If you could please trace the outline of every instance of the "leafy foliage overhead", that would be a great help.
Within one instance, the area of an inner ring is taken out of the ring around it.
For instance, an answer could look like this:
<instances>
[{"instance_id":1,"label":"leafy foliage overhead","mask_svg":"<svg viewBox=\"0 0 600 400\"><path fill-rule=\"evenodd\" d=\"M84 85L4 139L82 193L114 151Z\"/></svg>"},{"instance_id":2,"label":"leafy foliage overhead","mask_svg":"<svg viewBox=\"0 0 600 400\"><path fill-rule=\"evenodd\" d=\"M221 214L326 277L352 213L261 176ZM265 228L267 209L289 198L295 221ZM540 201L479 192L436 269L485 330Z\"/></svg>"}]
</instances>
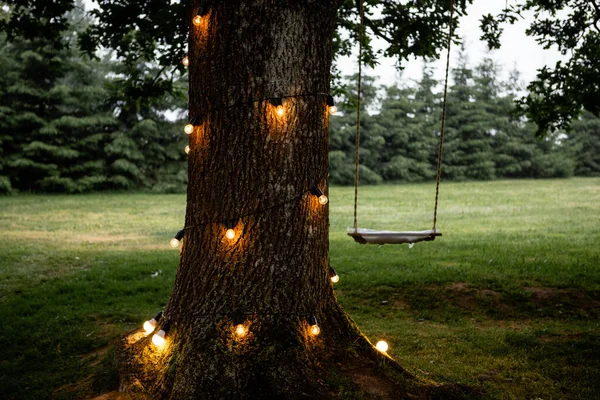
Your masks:
<instances>
[{"instance_id":1,"label":"leafy foliage overhead","mask_svg":"<svg viewBox=\"0 0 600 400\"><path fill-rule=\"evenodd\" d=\"M600 6L596 0L523 0L509 3L500 15L486 15L481 20L482 38L493 48L500 47L503 25L517 21L524 12L533 12L534 17L527 34L532 36L544 47L556 46L568 58L552 67L546 67L540 70L537 77L529 86L529 94L518 101L517 112L536 122L539 135L569 127L571 123L584 109L596 115L600 115L600 102L597 95L600 91L600 70L597 61L600 57ZM94 22L78 39L80 48L89 54L94 54L99 47L113 49L118 57L127 64L131 79L122 81L129 87L124 90L132 98L141 98L174 91L173 76L182 72L179 62L186 50L189 15L194 11L187 8L188 1L154 0L96 0L98 8L92 11ZM366 38L363 62L374 66L381 55L396 57L399 69L411 57L437 57L446 44L450 1L433 0L397 1L391 0L364 0ZM0 21L0 28L8 33L9 37L43 38L58 47L66 43L61 38L68 25L64 15L78 5L74 0L9 0L4 2L10 9L9 18ZM339 0L341 4L338 14L338 29L333 43L336 56L349 54L358 37L358 0ZM156 75L152 76L135 73L137 67L142 63L157 60L162 67ZM465 14L473 0L454 0L457 25L461 15ZM386 47L381 50L373 49L373 38L383 39ZM216 0L201 0L200 5L210 7Z\"/></svg>"},{"instance_id":2,"label":"leafy foliage overhead","mask_svg":"<svg viewBox=\"0 0 600 400\"><path fill-rule=\"evenodd\" d=\"M90 55L94 55L97 49L102 47L114 50L119 59L131 67L132 78L126 81L132 96L146 96L159 94L173 90L171 76L177 71L182 72L180 61L186 52L189 15L192 11L187 6L189 2L165 0L97 0L98 8L91 11L94 21L84 33L79 36L79 47ZM384 0L364 0L365 24L367 33L365 42L364 62L373 66L382 55L397 57L399 67L410 57L434 57L445 47L447 40L450 1L426 0L404 2ZM54 43L61 44L59 37L68 27L62 20L57 21L56 16L61 15L76 6L73 0L10 0L6 2L11 7L10 20L0 24L0 29L6 30L10 37L43 34L48 37L54 35ZM358 1L345 0L338 11L338 32L334 41L335 55L348 55L358 36ZM135 66L148 61L157 61L164 68L157 76L140 76L133 73ZM387 44L385 51L377 51L371 46L373 37L383 38ZM457 0L456 5L456 15L463 15L470 0ZM200 5L210 6L211 1L203 0ZM36 30L24 31L30 26L36 26Z\"/></svg>"},{"instance_id":3,"label":"leafy foliage overhead","mask_svg":"<svg viewBox=\"0 0 600 400\"><path fill-rule=\"evenodd\" d=\"M520 4L509 6L498 16L487 15L482 20L483 39L487 40L490 49L500 47L503 24L516 22L524 12L533 12L534 19L526 33L535 38L540 45L547 49L553 47L558 49L563 55L568 56L567 61L558 61L553 68L545 67L538 71L537 78L528 85L529 94L518 100L518 114L527 116L538 125L537 135L543 135L550 131L569 128L572 122L584 109L600 117L600 67L598 63L600 56L600 4L595 0L526 0Z\"/></svg>"}]
</instances>

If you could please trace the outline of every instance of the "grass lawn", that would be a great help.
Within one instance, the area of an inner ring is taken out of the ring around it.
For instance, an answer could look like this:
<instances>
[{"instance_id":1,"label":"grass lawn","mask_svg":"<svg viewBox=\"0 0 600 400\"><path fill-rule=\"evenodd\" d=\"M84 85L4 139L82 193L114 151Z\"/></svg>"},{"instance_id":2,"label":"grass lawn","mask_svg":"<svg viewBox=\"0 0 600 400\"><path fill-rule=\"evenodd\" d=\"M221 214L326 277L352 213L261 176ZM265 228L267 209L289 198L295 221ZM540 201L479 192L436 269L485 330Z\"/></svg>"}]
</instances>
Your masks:
<instances>
[{"instance_id":1,"label":"grass lawn","mask_svg":"<svg viewBox=\"0 0 600 400\"><path fill-rule=\"evenodd\" d=\"M346 227L352 226L352 188L332 188L330 195L331 227L331 261L341 278L336 287L338 299L372 341L386 339L390 345L389 353L414 374L436 381L465 383L484 391L487 399L600 399L600 179L559 180L447 183L442 185L438 226L444 235L434 242L417 244L410 250L407 245L365 246L354 243L346 234ZM0 199L0 399L84 398L112 389L117 382L111 364L110 343L151 316L167 302L175 275L179 254L167 244L174 233L181 228L185 210L185 195L100 194L80 196L13 196ZM412 230L431 228L434 188L433 184L361 187L358 225L366 228Z\"/></svg>"}]
</instances>

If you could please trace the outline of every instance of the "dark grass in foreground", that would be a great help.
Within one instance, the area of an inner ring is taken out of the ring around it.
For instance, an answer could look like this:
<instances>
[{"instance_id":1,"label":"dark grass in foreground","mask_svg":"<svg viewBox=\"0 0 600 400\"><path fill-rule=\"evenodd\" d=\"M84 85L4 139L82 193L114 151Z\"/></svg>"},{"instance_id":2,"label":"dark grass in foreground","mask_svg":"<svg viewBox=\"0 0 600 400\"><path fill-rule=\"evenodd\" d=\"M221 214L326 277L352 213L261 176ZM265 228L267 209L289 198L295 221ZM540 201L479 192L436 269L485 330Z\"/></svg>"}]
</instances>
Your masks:
<instances>
[{"instance_id":1,"label":"dark grass in foreground","mask_svg":"<svg viewBox=\"0 0 600 400\"><path fill-rule=\"evenodd\" d=\"M335 287L339 300L371 340L385 339L391 344L389 353L415 374L442 383L456 382L482 389L489 398L505 399L540 398L593 399L600 391L600 178L544 181L511 181L447 184L442 187L439 227L445 235L432 243L382 247L357 245L346 235L345 228L352 225L352 188L331 189L331 260L342 279ZM178 252L167 247L169 239L182 225L186 197L179 195L107 194L82 196L21 196L0 199L0 399L82 398L114 388L116 378L110 364L110 343L154 314L167 301L177 268ZM367 187L360 190L359 225L369 228L410 230L431 228L433 184Z\"/></svg>"}]
</instances>

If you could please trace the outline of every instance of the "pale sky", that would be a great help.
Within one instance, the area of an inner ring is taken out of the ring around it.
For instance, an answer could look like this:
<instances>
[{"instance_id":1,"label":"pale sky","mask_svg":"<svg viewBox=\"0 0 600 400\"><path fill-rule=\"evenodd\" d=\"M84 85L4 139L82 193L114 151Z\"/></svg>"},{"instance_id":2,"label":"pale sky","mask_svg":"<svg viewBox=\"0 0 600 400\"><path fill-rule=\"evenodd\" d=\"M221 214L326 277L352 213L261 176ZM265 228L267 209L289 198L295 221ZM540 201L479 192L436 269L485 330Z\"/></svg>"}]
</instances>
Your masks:
<instances>
[{"instance_id":1,"label":"pale sky","mask_svg":"<svg viewBox=\"0 0 600 400\"><path fill-rule=\"evenodd\" d=\"M527 14L524 18L513 25L506 25L501 39L502 47L489 55L503 67L504 78L508 76L508 72L515 66L521 73L522 80L527 83L535 77L537 69L545 65L553 66L561 57L560 53L554 49L544 50L531 38L525 35L525 31L533 18L532 14ZM479 27L479 19L484 14L491 13L495 15L506 6L507 0L474 0L467 10L468 15L461 19L460 27L457 33L463 40L466 46L470 66L474 66L484 57L488 55L486 43L480 41L481 31ZM366 69L366 74L379 76L379 83L389 85L395 83L405 83L411 79L420 79L423 63L419 60L411 61L407 64L401 78L394 65L394 61L390 59L380 59L380 65L374 69ZM352 58L346 57L340 60L338 67L344 75L358 72L357 59L357 49ZM445 64L446 51L443 51L436 65L436 79L443 79ZM456 65L458 46L453 45L450 64L451 68ZM508 0L508 4L518 2L515 0ZM381 39L380 43L384 43Z\"/></svg>"}]
</instances>

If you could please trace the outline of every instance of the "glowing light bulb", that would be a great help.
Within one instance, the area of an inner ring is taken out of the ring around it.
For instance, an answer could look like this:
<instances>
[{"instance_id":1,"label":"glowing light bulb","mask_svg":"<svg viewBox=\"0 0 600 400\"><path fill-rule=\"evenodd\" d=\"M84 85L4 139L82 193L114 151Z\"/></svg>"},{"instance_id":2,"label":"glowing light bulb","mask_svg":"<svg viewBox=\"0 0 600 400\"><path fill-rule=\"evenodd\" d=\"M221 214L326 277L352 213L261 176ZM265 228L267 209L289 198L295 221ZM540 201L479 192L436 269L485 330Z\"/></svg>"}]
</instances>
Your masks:
<instances>
[{"instance_id":1,"label":"glowing light bulb","mask_svg":"<svg viewBox=\"0 0 600 400\"><path fill-rule=\"evenodd\" d=\"M326 103L330 114L334 114L337 112L337 108L335 105L333 97L331 95L327 95L326 99Z\"/></svg>"},{"instance_id":2,"label":"glowing light bulb","mask_svg":"<svg viewBox=\"0 0 600 400\"><path fill-rule=\"evenodd\" d=\"M158 347L162 347L164 346L166 342L165 337L166 333L164 330L160 330L159 332L154 335L153 334L152 340L153 344L157 346Z\"/></svg>"},{"instance_id":3,"label":"glowing light bulb","mask_svg":"<svg viewBox=\"0 0 600 400\"><path fill-rule=\"evenodd\" d=\"M190 63L189 58L187 55L183 58L182 63L185 67L188 67Z\"/></svg>"},{"instance_id":4,"label":"glowing light bulb","mask_svg":"<svg viewBox=\"0 0 600 400\"><path fill-rule=\"evenodd\" d=\"M188 145L187 145L184 150L186 154L189 154L190 150L190 146Z\"/></svg>"},{"instance_id":5,"label":"glowing light bulb","mask_svg":"<svg viewBox=\"0 0 600 400\"><path fill-rule=\"evenodd\" d=\"M196 15L193 19L193 21L192 21L195 26L200 26L202 22L202 17L200 15Z\"/></svg>"},{"instance_id":6,"label":"glowing light bulb","mask_svg":"<svg viewBox=\"0 0 600 400\"><path fill-rule=\"evenodd\" d=\"M321 330L320 331L320 327L317 325L312 325L310 329L311 334L315 336L319 335Z\"/></svg>"},{"instance_id":7,"label":"glowing light bulb","mask_svg":"<svg viewBox=\"0 0 600 400\"><path fill-rule=\"evenodd\" d=\"M185 133L189 135L189 134L193 133L194 127L194 125L190 123L190 124L185 125L184 130Z\"/></svg>"},{"instance_id":8,"label":"glowing light bulb","mask_svg":"<svg viewBox=\"0 0 600 400\"><path fill-rule=\"evenodd\" d=\"M237 336L240 337L242 337L246 335L246 329L243 324L238 324L235 331Z\"/></svg>"},{"instance_id":9,"label":"glowing light bulb","mask_svg":"<svg viewBox=\"0 0 600 400\"><path fill-rule=\"evenodd\" d=\"M278 116L283 116L285 114L285 110L283 106L281 105L276 107L276 112Z\"/></svg>"},{"instance_id":10,"label":"glowing light bulb","mask_svg":"<svg viewBox=\"0 0 600 400\"><path fill-rule=\"evenodd\" d=\"M226 239L232 240L236 237L234 229L230 229L232 228L228 229L227 230L225 236L228 238Z\"/></svg>"},{"instance_id":11,"label":"glowing light bulb","mask_svg":"<svg viewBox=\"0 0 600 400\"><path fill-rule=\"evenodd\" d=\"M165 332L161 330L152 337L152 341L156 346L160 347L164 346L166 342L165 337Z\"/></svg>"},{"instance_id":12,"label":"glowing light bulb","mask_svg":"<svg viewBox=\"0 0 600 400\"><path fill-rule=\"evenodd\" d=\"M388 346L387 342L383 341L378 341L375 346L377 350L383 353L387 352L388 348Z\"/></svg>"},{"instance_id":13,"label":"glowing light bulb","mask_svg":"<svg viewBox=\"0 0 600 400\"><path fill-rule=\"evenodd\" d=\"M409 249L413 248L414 244L415 243L409 243L408 248L409 246Z\"/></svg>"},{"instance_id":14,"label":"glowing light bulb","mask_svg":"<svg viewBox=\"0 0 600 400\"><path fill-rule=\"evenodd\" d=\"M322 205L326 205L328 202L328 197L324 194L322 190L317 187L312 187L314 188L310 189L310 193L318 198L319 203Z\"/></svg>"},{"instance_id":15,"label":"glowing light bulb","mask_svg":"<svg viewBox=\"0 0 600 400\"><path fill-rule=\"evenodd\" d=\"M180 242L183 238L185 234L185 229L181 229L183 230L179 230L171 240L170 243L171 247L175 248L179 246L180 244Z\"/></svg>"},{"instance_id":16,"label":"glowing light bulb","mask_svg":"<svg viewBox=\"0 0 600 400\"><path fill-rule=\"evenodd\" d=\"M308 324L310 325L310 333L315 336L319 335L320 331L321 331L317 321L316 316L312 315L313 316L310 316L308 320Z\"/></svg>"},{"instance_id":17,"label":"glowing light bulb","mask_svg":"<svg viewBox=\"0 0 600 400\"><path fill-rule=\"evenodd\" d=\"M159 312L159 313L154 316L154 318L147 320L149 321L144 322L144 329L148 334L152 333L152 332L162 317L162 311Z\"/></svg>"},{"instance_id":18,"label":"glowing light bulb","mask_svg":"<svg viewBox=\"0 0 600 400\"><path fill-rule=\"evenodd\" d=\"M337 274L331 277L331 279L332 283L336 283L339 282L339 278L340 279L338 275Z\"/></svg>"},{"instance_id":19,"label":"glowing light bulb","mask_svg":"<svg viewBox=\"0 0 600 400\"><path fill-rule=\"evenodd\" d=\"M154 319L150 319L152 320L145 321L143 325L143 327L146 333L149 334L155 329L157 323Z\"/></svg>"}]
</instances>

